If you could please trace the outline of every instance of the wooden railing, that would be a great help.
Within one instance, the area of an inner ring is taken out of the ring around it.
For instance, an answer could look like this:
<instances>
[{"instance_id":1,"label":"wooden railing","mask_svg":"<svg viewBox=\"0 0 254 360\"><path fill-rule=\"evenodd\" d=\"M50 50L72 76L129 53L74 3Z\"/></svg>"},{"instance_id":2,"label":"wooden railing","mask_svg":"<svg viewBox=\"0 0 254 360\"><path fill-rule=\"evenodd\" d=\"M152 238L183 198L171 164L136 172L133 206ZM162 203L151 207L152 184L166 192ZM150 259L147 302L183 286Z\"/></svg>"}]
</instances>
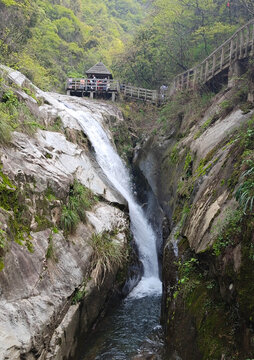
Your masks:
<instances>
[{"instance_id":1,"label":"wooden railing","mask_svg":"<svg viewBox=\"0 0 254 360\"><path fill-rule=\"evenodd\" d=\"M120 88L119 82L117 80L105 79L91 79L85 78L81 79L69 78L67 81L66 86L66 90L72 92L70 91L77 92L89 92L94 91L98 92L101 91L118 92Z\"/></svg>"},{"instance_id":2,"label":"wooden railing","mask_svg":"<svg viewBox=\"0 0 254 360\"><path fill-rule=\"evenodd\" d=\"M226 41L203 61L198 65L176 76L171 85L168 92L168 96L172 96L177 90L193 89L199 84L204 84L218 74L230 66L230 64L234 61L248 57L250 55L254 55L254 19L253 19L240 28Z\"/></svg>"},{"instance_id":3,"label":"wooden railing","mask_svg":"<svg viewBox=\"0 0 254 360\"><path fill-rule=\"evenodd\" d=\"M123 91L124 94L131 97L156 102L161 102L170 97L176 92L180 90L184 90L193 89L200 85L204 84L220 73L224 70L229 68L234 61L246 58L246 57L254 55L254 18L236 31L233 35L214 51L204 60L196 66L176 76L168 89L162 92L155 90L149 90L126 85Z\"/></svg>"},{"instance_id":4,"label":"wooden railing","mask_svg":"<svg viewBox=\"0 0 254 360\"><path fill-rule=\"evenodd\" d=\"M154 102L158 102L158 97L159 95L157 90L151 90L143 88L139 88L131 85L121 84L118 80L102 79L89 79L85 78L83 79L79 79L69 78L66 84L66 88L67 94L76 93L80 93L85 95L85 93L96 92L98 93L103 92L115 92L122 93L124 96L142 100Z\"/></svg>"},{"instance_id":5,"label":"wooden railing","mask_svg":"<svg viewBox=\"0 0 254 360\"><path fill-rule=\"evenodd\" d=\"M156 102L158 101L158 95L159 95L157 90L153 90L142 88L137 87L129 85L123 84L120 87L120 89L124 96L147 101Z\"/></svg>"},{"instance_id":6,"label":"wooden railing","mask_svg":"<svg viewBox=\"0 0 254 360\"><path fill-rule=\"evenodd\" d=\"M156 103L164 101L178 91L183 90L193 89L200 85L204 84L224 70L230 67L231 64L235 61L254 55L254 18L236 31L233 35L198 65L176 76L168 89L162 92L157 90L152 90L119 83L117 80L101 79L91 80L93 79L68 79L66 88L67 92L73 91L88 92L100 91L117 92L121 92L124 96Z\"/></svg>"}]
</instances>

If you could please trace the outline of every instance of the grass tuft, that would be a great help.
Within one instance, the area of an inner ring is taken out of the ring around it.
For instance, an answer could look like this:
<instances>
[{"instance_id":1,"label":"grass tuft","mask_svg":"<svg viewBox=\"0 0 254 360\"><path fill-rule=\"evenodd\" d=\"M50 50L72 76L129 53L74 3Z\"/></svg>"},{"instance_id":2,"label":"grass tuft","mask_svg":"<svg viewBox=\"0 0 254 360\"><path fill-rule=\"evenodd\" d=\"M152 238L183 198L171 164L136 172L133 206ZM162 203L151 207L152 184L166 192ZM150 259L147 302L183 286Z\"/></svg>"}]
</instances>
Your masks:
<instances>
[{"instance_id":1,"label":"grass tuft","mask_svg":"<svg viewBox=\"0 0 254 360\"><path fill-rule=\"evenodd\" d=\"M93 268L94 266L93 274L96 284L103 282L105 277L106 273L112 271L115 266L121 266L123 262L125 256L125 252L121 244L114 240L116 233L112 232L104 231L104 232L97 234L94 233L91 238L90 243L94 251L94 255Z\"/></svg>"}]
</instances>

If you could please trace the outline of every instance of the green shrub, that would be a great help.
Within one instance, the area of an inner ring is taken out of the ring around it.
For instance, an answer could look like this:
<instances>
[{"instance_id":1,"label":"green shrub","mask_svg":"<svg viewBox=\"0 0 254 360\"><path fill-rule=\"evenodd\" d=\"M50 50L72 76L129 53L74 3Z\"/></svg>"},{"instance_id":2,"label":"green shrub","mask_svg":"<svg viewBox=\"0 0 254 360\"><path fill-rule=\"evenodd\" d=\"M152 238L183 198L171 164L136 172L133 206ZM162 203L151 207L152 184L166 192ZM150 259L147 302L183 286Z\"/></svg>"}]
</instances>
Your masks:
<instances>
[{"instance_id":1,"label":"green shrub","mask_svg":"<svg viewBox=\"0 0 254 360\"><path fill-rule=\"evenodd\" d=\"M0 143L5 145L9 143L11 139L11 131L17 131L26 133L30 135L34 134L38 128L45 129L40 123L38 119L34 117L27 105L23 102L19 101L13 90L10 87L9 89L7 84L3 84L5 85L3 94L0 100ZM33 93L26 88L22 89L31 95ZM3 83L5 82L3 79Z\"/></svg>"},{"instance_id":2,"label":"green shrub","mask_svg":"<svg viewBox=\"0 0 254 360\"><path fill-rule=\"evenodd\" d=\"M0 143L4 145L10 142L11 138L12 127L10 126L6 120L6 115L4 115L0 110Z\"/></svg>"},{"instance_id":3,"label":"green shrub","mask_svg":"<svg viewBox=\"0 0 254 360\"><path fill-rule=\"evenodd\" d=\"M3 94L2 99L2 101L6 103L6 104L10 106L11 105L15 106L16 107L18 106L19 102L17 97L12 90L8 90Z\"/></svg>"},{"instance_id":4,"label":"green shrub","mask_svg":"<svg viewBox=\"0 0 254 360\"><path fill-rule=\"evenodd\" d=\"M240 210L227 210L227 212L224 220L218 223L212 230L215 234L215 241L213 245L213 251L216 256L219 256L224 249L230 245L234 245L235 241L239 238L239 236L242 232L242 226L241 228L243 217L243 212Z\"/></svg>"},{"instance_id":5,"label":"green shrub","mask_svg":"<svg viewBox=\"0 0 254 360\"><path fill-rule=\"evenodd\" d=\"M9 178L0 171L0 206L7 211L11 212L12 214L9 218L8 225L9 227L8 236L17 243L21 245L25 245L30 252L34 251L33 250L33 246L31 241L30 230L31 215L29 211L28 207L25 203L25 195L22 191L12 184Z\"/></svg>"},{"instance_id":6,"label":"green shrub","mask_svg":"<svg viewBox=\"0 0 254 360\"><path fill-rule=\"evenodd\" d=\"M184 170L185 171L187 176L191 176L192 172L192 158L190 150L187 154L185 159Z\"/></svg>"},{"instance_id":7,"label":"green shrub","mask_svg":"<svg viewBox=\"0 0 254 360\"><path fill-rule=\"evenodd\" d=\"M194 185L193 178L191 177L178 182L177 190L177 194L182 197L185 198L189 199L191 194L193 190Z\"/></svg>"},{"instance_id":8,"label":"green shrub","mask_svg":"<svg viewBox=\"0 0 254 360\"><path fill-rule=\"evenodd\" d=\"M86 219L85 211L89 209L96 203L97 199L90 189L87 188L81 184L76 180L75 180L73 184L70 188L69 197L67 205L63 207L61 219L61 226L67 234L72 233L76 230L77 225L79 221L85 221Z\"/></svg>"},{"instance_id":9,"label":"green shrub","mask_svg":"<svg viewBox=\"0 0 254 360\"><path fill-rule=\"evenodd\" d=\"M179 160L179 154L178 143L176 143L172 149L170 156L170 159L173 164L177 164L177 163Z\"/></svg>"},{"instance_id":10,"label":"green shrub","mask_svg":"<svg viewBox=\"0 0 254 360\"><path fill-rule=\"evenodd\" d=\"M7 244L6 233L4 230L0 229L0 249L4 250L5 249Z\"/></svg>"},{"instance_id":11,"label":"green shrub","mask_svg":"<svg viewBox=\"0 0 254 360\"><path fill-rule=\"evenodd\" d=\"M72 305L74 305L81 301L84 297L86 293L86 286L84 282L81 287L74 293L72 300Z\"/></svg>"},{"instance_id":12,"label":"green shrub","mask_svg":"<svg viewBox=\"0 0 254 360\"><path fill-rule=\"evenodd\" d=\"M78 214L79 218L83 221L85 221L85 210L89 210L96 201L96 198L90 189L87 188L81 184L76 180L75 179L73 186L73 187L70 192L69 203L69 207Z\"/></svg>"}]
</instances>

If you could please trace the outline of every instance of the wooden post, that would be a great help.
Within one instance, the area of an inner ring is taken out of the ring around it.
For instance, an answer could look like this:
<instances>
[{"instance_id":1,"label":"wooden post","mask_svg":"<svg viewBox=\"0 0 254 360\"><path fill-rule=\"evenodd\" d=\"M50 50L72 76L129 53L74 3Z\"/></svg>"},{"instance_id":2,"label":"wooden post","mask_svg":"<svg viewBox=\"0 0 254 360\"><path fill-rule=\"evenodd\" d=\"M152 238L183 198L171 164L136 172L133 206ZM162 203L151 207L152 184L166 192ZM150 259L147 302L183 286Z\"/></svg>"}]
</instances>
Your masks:
<instances>
[{"instance_id":1,"label":"wooden post","mask_svg":"<svg viewBox=\"0 0 254 360\"><path fill-rule=\"evenodd\" d=\"M234 39L232 39L230 43L230 49L229 60L231 64L233 57L234 43Z\"/></svg>"},{"instance_id":2,"label":"wooden post","mask_svg":"<svg viewBox=\"0 0 254 360\"><path fill-rule=\"evenodd\" d=\"M152 93L152 101L156 103L158 99L157 93L158 94L156 90L153 90Z\"/></svg>"},{"instance_id":3,"label":"wooden post","mask_svg":"<svg viewBox=\"0 0 254 360\"><path fill-rule=\"evenodd\" d=\"M91 91L90 93L90 97L92 100L94 96L94 92Z\"/></svg>"},{"instance_id":4,"label":"wooden post","mask_svg":"<svg viewBox=\"0 0 254 360\"><path fill-rule=\"evenodd\" d=\"M240 59L244 57L244 30L241 30L240 33Z\"/></svg>"},{"instance_id":5,"label":"wooden post","mask_svg":"<svg viewBox=\"0 0 254 360\"><path fill-rule=\"evenodd\" d=\"M205 77L204 81L206 82L208 76L209 70L209 60L207 60L205 64L206 64L205 67Z\"/></svg>"},{"instance_id":6,"label":"wooden post","mask_svg":"<svg viewBox=\"0 0 254 360\"><path fill-rule=\"evenodd\" d=\"M189 88L190 76L190 69L187 73L186 87L188 89Z\"/></svg>"},{"instance_id":7,"label":"wooden post","mask_svg":"<svg viewBox=\"0 0 254 360\"><path fill-rule=\"evenodd\" d=\"M112 102L115 102L116 96L115 92L112 92Z\"/></svg>"},{"instance_id":8,"label":"wooden post","mask_svg":"<svg viewBox=\"0 0 254 360\"><path fill-rule=\"evenodd\" d=\"M68 89L66 94L69 96L70 96L70 89L69 91Z\"/></svg>"},{"instance_id":9,"label":"wooden post","mask_svg":"<svg viewBox=\"0 0 254 360\"><path fill-rule=\"evenodd\" d=\"M239 59L240 55L240 34L238 33L236 37L236 55L235 60Z\"/></svg>"},{"instance_id":10,"label":"wooden post","mask_svg":"<svg viewBox=\"0 0 254 360\"><path fill-rule=\"evenodd\" d=\"M138 100L140 96L140 88L138 88Z\"/></svg>"},{"instance_id":11,"label":"wooden post","mask_svg":"<svg viewBox=\"0 0 254 360\"><path fill-rule=\"evenodd\" d=\"M222 69L224 64L225 54L225 48L223 45L221 53L220 65L220 69Z\"/></svg>"},{"instance_id":12,"label":"wooden post","mask_svg":"<svg viewBox=\"0 0 254 360\"><path fill-rule=\"evenodd\" d=\"M198 67L194 68L194 72L193 79L192 88L194 89L196 87L197 77L197 68Z\"/></svg>"},{"instance_id":13,"label":"wooden post","mask_svg":"<svg viewBox=\"0 0 254 360\"><path fill-rule=\"evenodd\" d=\"M202 85L203 80L204 66L205 65L201 64L200 75L200 82Z\"/></svg>"},{"instance_id":14,"label":"wooden post","mask_svg":"<svg viewBox=\"0 0 254 360\"><path fill-rule=\"evenodd\" d=\"M214 75L216 67L216 52L213 56L213 60L212 71L212 75Z\"/></svg>"}]
</instances>

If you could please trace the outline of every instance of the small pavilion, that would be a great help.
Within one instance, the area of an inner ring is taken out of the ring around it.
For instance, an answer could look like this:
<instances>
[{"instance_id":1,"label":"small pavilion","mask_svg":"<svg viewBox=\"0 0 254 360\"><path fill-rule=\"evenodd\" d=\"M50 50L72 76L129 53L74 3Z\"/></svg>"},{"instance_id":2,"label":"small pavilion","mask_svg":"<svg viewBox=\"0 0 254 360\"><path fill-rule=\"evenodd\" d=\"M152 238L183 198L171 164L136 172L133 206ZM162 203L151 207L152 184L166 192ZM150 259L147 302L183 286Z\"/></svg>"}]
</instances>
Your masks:
<instances>
[{"instance_id":1,"label":"small pavilion","mask_svg":"<svg viewBox=\"0 0 254 360\"><path fill-rule=\"evenodd\" d=\"M68 78L66 86L67 95L84 96L90 96L90 98L97 97L97 98L101 97L106 99L111 98L113 102L120 91L119 81L113 80L112 74L101 61L99 62L86 71L87 78Z\"/></svg>"},{"instance_id":2,"label":"small pavilion","mask_svg":"<svg viewBox=\"0 0 254 360\"><path fill-rule=\"evenodd\" d=\"M112 73L110 72L102 62L99 62L93 66L88 70L86 72L87 78L91 78L94 76L98 79L113 79Z\"/></svg>"}]
</instances>

